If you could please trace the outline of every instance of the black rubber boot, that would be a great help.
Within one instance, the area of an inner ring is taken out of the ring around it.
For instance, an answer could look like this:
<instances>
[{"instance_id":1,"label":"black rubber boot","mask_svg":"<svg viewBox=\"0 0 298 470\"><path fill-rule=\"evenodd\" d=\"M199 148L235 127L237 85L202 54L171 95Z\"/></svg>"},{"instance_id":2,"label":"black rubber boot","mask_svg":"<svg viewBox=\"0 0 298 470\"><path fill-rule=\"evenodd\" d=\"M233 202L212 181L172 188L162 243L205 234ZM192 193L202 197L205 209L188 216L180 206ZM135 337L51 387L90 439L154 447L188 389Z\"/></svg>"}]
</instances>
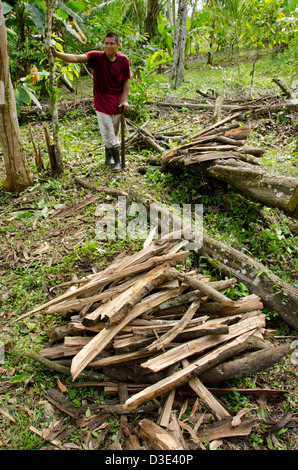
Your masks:
<instances>
[{"instance_id":1,"label":"black rubber boot","mask_svg":"<svg viewBox=\"0 0 298 470\"><path fill-rule=\"evenodd\" d=\"M105 164L110 166L114 164L114 162L112 160L112 152L111 150L113 149L105 147Z\"/></svg>"},{"instance_id":2,"label":"black rubber boot","mask_svg":"<svg viewBox=\"0 0 298 470\"><path fill-rule=\"evenodd\" d=\"M114 147L112 148L111 149L112 157L113 157L115 164L113 171L119 171L121 170L121 166L119 152L119 147Z\"/></svg>"}]
</instances>

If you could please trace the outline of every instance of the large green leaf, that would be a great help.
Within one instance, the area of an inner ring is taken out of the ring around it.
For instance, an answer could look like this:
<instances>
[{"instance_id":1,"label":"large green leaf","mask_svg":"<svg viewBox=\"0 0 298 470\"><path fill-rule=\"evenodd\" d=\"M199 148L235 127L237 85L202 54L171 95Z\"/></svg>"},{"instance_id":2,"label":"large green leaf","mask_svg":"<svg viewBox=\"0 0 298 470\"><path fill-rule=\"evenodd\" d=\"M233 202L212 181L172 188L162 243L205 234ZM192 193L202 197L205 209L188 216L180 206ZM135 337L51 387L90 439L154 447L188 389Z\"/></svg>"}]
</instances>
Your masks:
<instances>
[{"instance_id":1,"label":"large green leaf","mask_svg":"<svg viewBox=\"0 0 298 470\"><path fill-rule=\"evenodd\" d=\"M61 1L58 4L59 9L63 10L65 12L70 16L75 19L78 23L82 23L83 21L82 19L77 13L67 6Z\"/></svg>"},{"instance_id":2,"label":"large green leaf","mask_svg":"<svg viewBox=\"0 0 298 470\"><path fill-rule=\"evenodd\" d=\"M72 1L72 0L68 2L67 1L66 6L69 8L73 11L77 13L80 13L85 10L87 6L87 2L83 0L76 1Z\"/></svg>"},{"instance_id":3,"label":"large green leaf","mask_svg":"<svg viewBox=\"0 0 298 470\"><path fill-rule=\"evenodd\" d=\"M29 4L28 4L27 8L33 20L35 26L38 31L41 35L44 35L45 31L45 18L44 13L40 7L34 2L35 3Z\"/></svg>"},{"instance_id":4,"label":"large green leaf","mask_svg":"<svg viewBox=\"0 0 298 470\"><path fill-rule=\"evenodd\" d=\"M2 11L4 16L8 14L13 8L13 5L11 5L5 2L1 2L2 4Z\"/></svg>"}]
</instances>

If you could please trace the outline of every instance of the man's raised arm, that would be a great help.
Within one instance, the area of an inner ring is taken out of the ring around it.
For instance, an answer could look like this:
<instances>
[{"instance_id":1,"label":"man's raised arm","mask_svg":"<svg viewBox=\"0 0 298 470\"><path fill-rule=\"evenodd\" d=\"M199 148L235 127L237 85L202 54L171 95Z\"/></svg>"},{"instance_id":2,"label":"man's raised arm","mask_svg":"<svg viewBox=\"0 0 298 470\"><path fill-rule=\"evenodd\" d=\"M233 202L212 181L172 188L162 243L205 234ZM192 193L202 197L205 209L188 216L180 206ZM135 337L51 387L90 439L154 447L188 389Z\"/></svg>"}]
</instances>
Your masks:
<instances>
[{"instance_id":1,"label":"man's raised arm","mask_svg":"<svg viewBox=\"0 0 298 470\"><path fill-rule=\"evenodd\" d=\"M70 63L88 63L88 58L86 54L68 54L58 51L52 46L51 45L51 49L53 56L65 62Z\"/></svg>"}]
</instances>

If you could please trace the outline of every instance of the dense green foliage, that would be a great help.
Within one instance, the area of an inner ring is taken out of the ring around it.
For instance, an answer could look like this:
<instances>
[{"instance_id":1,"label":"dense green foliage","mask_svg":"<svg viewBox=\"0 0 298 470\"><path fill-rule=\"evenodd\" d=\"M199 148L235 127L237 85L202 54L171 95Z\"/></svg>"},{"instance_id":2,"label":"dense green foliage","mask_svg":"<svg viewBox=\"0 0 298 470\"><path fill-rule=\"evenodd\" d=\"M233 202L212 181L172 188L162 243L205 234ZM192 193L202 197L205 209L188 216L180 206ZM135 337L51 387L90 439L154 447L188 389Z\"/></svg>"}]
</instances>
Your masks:
<instances>
[{"instance_id":1,"label":"dense green foliage","mask_svg":"<svg viewBox=\"0 0 298 470\"><path fill-rule=\"evenodd\" d=\"M149 91L160 86L158 74L152 77L152 56L155 60L154 69L160 60L168 60L170 65L173 52L173 37L175 30L175 1L114 1L100 2L85 0L60 2L54 18L53 31L53 42L66 52L82 53L88 50L101 48L104 35L109 31L116 31L120 38L122 52L129 54L133 72L132 89L132 105L135 116L142 115L140 96L144 99L148 98ZM213 64L215 52L226 52L237 60L243 48L255 51L255 61L259 58L260 50L270 48L277 53L289 47L293 51L291 63L287 65L294 78L298 66L297 8L298 0L263 0L259 2L252 0L207 0L202 3L192 0L189 4L189 12L187 20L186 54L207 51L207 63ZM44 48L44 34L45 0L40 0L25 2L8 0L2 3L10 45L10 66L12 79L15 86L18 106L22 103L28 104L33 99L36 104L47 95L46 88L48 76L46 52ZM72 66L57 62L57 74L70 82L78 71ZM37 67L40 79L34 86L30 81L32 77L31 70L33 66ZM158 50L159 58L158 62L155 55Z\"/></svg>"}]
</instances>

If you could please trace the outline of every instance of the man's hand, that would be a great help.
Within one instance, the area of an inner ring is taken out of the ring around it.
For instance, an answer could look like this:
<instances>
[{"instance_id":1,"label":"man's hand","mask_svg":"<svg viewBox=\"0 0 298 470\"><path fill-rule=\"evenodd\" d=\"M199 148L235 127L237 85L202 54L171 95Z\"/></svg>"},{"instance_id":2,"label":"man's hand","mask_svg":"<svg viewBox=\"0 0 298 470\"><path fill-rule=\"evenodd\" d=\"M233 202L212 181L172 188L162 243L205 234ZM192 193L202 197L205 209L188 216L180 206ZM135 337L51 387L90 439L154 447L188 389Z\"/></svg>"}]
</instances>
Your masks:
<instances>
[{"instance_id":1,"label":"man's hand","mask_svg":"<svg viewBox=\"0 0 298 470\"><path fill-rule=\"evenodd\" d=\"M57 52L54 46L50 46L51 51L54 57L57 57Z\"/></svg>"},{"instance_id":2,"label":"man's hand","mask_svg":"<svg viewBox=\"0 0 298 470\"><path fill-rule=\"evenodd\" d=\"M119 106L120 112L124 112L125 113L129 111L129 105L127 101L122 101L124 102L121 102Z\"/></svg>"}]
</instances>

